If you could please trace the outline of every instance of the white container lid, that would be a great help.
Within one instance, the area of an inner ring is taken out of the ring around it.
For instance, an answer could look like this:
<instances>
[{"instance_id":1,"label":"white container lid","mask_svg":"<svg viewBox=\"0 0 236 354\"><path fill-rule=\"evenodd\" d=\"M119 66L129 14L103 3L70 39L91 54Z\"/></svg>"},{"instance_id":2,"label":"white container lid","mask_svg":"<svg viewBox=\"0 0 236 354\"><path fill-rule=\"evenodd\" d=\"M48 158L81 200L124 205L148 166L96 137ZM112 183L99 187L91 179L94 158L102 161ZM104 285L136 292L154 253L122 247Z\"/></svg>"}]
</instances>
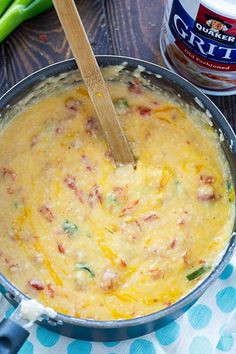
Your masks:
<instances>
[{"instance_id":1,"label":"white container lid","mask_svg":"<svg viewBox=\"0 0 236 354\"><path fill-rule=\"evenodd\" d=\"M236 19L236 0L201 0L201 3L212 10L220 15L234 19Z\"/></svg>"}]
</instances>

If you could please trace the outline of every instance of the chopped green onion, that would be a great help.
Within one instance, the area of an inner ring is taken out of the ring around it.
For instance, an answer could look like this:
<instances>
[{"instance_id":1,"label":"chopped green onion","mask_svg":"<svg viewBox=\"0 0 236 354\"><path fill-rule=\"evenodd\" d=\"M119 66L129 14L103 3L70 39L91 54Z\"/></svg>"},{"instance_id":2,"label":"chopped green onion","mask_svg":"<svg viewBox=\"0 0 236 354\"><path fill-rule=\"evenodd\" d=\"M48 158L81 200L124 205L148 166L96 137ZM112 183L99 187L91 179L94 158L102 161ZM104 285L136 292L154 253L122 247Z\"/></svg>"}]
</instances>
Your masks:
<instances>
[{"instance_id":1,"label":"chopped green onion","mask_svg":"<svg viewBox=\"0 0 236 354\"><path fill-rule=\"evenodd\" d=\"M74 235L78 230L78 228L76 224L72 223L69 220L65 220L63 225L63 229L65 233L72 235Z\"/></svg>"},{"instance_id":2,"label":"chopped green onion","mask_svg":"<svg viewBox=\"0 0 236 354\"><path fill-rule=\"evenodd\" d=\"M112 234L115 233L111 230L107 228L104 229L106 230L110 233Z\"/></svg>"},{"instance_id":3,"label":"chopped green onion","mask_svg":"<svg viewBox=\"0 0 236 354\"><path fill-rule=\"evenodd\" d=\"M94 272L88 264L82 263L78 263L77 265L76 263L76 268L80 270L83 270L89 273L91 277L95 277L95 273Z\"/></svg>"},{"instance_id":4,"label":"chopped green onion","mask_svg":"<svg viewBox=\"0 0 236 354\"><path fill-rule=\"evenodd\" d=\"M1 0L0 3L0 16L2 15L7 8L13 1L14 0Z\"/></svg>"},{"instance_id":5,"label":"chopped green onion","mask_svg":"<svg viewBox=\"0 0 236 354\"><path fill-rule=\"evenodd\" d=\"M117 200L114 194L113 193L109 193L111 194L108 194L106 198L106 202L108 205L113 203L117 202Z\"/></svg>"},{"instance_id":6,"label":"chopped green onion","mask_svg":"<svg viewBox=\"0 0 236 354\"><path fill-rule=\"evenodd\" d=\"M22 208L22 204L19 202L15 201L14 203L13 201L13 205L15 209L20 211Z\"/></svg>"},{"instance_id":7,"label":"chopped green onion","mask_svg":"<svg viewBox=\"0 0 236 354\"><path fill-rule=\"evenodd\" d=\"M195 279L200 276L212 268L208 265L203 265L203 266L191 273L186 276L186 278L190 281L191 281Z\"/></svg>"},{"instance_id":8,"label":"chopped green onion","mask_svg":"<svg viewBox=\"0 0 236 354\"><path fill-rule=\"evenodd\" d=\"M55 122L52 120L48 120L44 123L46 132L50 132L54 131L55 126Z\"/></svg>"},{"instance_id":9,"label":"chopped green onion","mask_svg":"<svg viewBox=\"0 0 236 354\"><path fill-rule=\"evenodd\" d=\"M234 190L232 184L228 179L226 182L227 188L227 192L229 201L232 202L234 201Z\"/></svg>"},{"instance_id":10,"label":"chopped green onion","mask_svg":"<svg viewBox=\"0 0 236 354\"><path fill-rule=\"evenodd\" d=\"M126 113L128 108L129 107L128 102L126 98L121 98L117 100L116 99L115 103L114 103L118 113L123 114L121 113Z\"/></svg>"}]
</instances>

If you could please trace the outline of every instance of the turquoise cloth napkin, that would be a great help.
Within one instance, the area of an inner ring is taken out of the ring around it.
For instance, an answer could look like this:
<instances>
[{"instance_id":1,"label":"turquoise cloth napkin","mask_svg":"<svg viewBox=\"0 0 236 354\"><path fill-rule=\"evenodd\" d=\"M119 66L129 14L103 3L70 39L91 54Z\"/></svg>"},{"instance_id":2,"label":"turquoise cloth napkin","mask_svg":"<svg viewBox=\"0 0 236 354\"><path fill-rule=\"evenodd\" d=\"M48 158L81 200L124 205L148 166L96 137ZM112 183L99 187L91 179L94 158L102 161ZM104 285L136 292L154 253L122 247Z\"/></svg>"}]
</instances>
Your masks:
<instances>
[{"instance_id":1,"label":"turquoise cloth napkin","mask_svg":"<svg viewBox=\"0 0 236 354\"><path fill-rule=\"evenodd\" d=\"M217 280L191 308L179 319L149 335L129 340L118 342L99 343L75 340L61 336L36 325L32 326L30 330L30 336L27 341L19 352L19 354L109 354L209 354L213 354L236 353L236 317L235 313L236 305L236 254L231 262ZM13 310L6 300L2 298L0 309L0 318L9 317Z\"/></svg>"}]
</instances>

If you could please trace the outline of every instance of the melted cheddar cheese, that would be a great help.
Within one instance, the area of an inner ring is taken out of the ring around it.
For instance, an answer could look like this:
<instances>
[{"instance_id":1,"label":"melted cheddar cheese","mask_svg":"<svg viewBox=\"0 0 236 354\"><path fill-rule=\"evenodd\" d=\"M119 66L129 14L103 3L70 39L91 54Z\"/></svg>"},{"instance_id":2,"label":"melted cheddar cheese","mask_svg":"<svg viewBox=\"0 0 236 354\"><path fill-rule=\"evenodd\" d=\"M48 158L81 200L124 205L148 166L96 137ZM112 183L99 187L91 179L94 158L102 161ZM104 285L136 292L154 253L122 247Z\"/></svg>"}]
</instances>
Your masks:
<instances>
[{"instance_id":1,"label":"melted cheddar cheese","mask_svg":"<svg viewBox=\"0 0 236 354\"><path fill-rule=\"evenodd\" d=\"M211 270L228 241L232 230L234 214L234 194L228 166L222 153L218 137L203 115L180 104L159 91L154 91L144 88L136 78L131 83L109 82L109 89L124 129L138 162L135 170L130 165L116 167L100 129L86 89L82 84L58 94L43 99L12 120L3 130L0 137L0 231L1 235L0 264L2 272L23 292L62 313L77 317L101 320L126 319L152 313L172 304L188 293Z\"/></svg>"}]
</instances>

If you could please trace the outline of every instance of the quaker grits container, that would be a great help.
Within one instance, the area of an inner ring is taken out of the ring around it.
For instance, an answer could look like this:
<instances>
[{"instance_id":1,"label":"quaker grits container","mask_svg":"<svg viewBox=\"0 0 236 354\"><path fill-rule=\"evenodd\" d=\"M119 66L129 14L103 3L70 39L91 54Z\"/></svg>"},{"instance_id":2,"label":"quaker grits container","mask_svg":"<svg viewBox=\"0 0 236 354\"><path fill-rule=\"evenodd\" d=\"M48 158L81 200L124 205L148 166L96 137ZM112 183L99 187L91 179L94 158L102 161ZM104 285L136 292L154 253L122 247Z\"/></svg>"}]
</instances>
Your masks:
<instances>
[{"instance_id":1,"label":"quaker grits container","mask_svg":"<svg viewBox=\"0 0 236 354\"><path fill-rule=\"evenodd\" d=\"M126 320L100 321L89 319L82 319L57 313L56 317L50 320L46 319L37 323L46 328L63 335L77 339L100 341L110 341L121 340L140 336L153 331L166 325L184 313L203 293L221 273L229 261L233 253L236 246L236 233L233 231L228 243L219 258L211 273L190 292L175 303L157 312L144 316ZM236 154L236 137L231 127L223 115L213 103L199 90L189 82L172 72L154 64L131 58L116 56L98 56L97 59L100 66L104 67L108 65L120 65L126 63L126 70L132 71L138 68L143 68L141 75L153 85L167 91L173 97L187 103L212 117L212 123L214 127L219 134L222 148L229 163L233 179L234 189L236 186L236 180L235 176L236 170L235 160ZM53 85L54 90L58 88L55 84L54 78L58 78L57 83L64 88L68 87L65 80L69 76L76 80L77 76L72 72L77 68L75 60L72 59L51 65L29 76L10 89L0 100L0 111L2 119L11 110L15 107L21 109L23 100L27 97L28 94L33 92L33 99L41 98L43 93L42 85L48 86L49 81ZM4 276L0 272L0 290L9 301L16 307L24 299L28 297L18 289Z\"/></svg>"},{"instance_id":2,"label":"quaker grits container","mask_svg":"<svg viewBox=\"0 0 236 354\"><path fill-rule=\"evenodd\" d=\"M212 95L232 95L236 93L236 0L168 0L164 17L163 30L160 36L160 45L163 58L168 68L180 74L199 87L206 93Z\"/></svg>"}]
</instances>

